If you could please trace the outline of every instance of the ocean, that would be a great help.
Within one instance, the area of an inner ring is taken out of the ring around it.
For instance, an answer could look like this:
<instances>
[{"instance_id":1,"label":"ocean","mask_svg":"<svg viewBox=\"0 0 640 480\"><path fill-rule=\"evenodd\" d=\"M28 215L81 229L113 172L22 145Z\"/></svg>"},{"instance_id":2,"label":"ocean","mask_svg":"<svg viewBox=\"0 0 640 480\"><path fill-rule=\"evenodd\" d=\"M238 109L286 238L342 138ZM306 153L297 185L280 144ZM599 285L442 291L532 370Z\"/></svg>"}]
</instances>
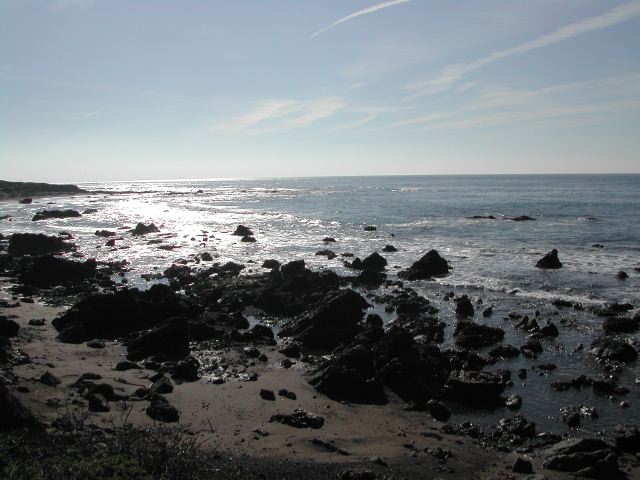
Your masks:
<instances>
[{"instance_id":1,"label":"ocean","mask_svg":"<svg viewBox=\"0 0 640 480\"><path fill-rule=\"evenodd\" d=\"M4 235L16 232L70 233L86 258L110 261L128 260L130 269L126 276L130 285L146 288L150 283L140 276L160 272L174 262L207 251L221 262L232 260L248 265L246 272L261 271L262 260L273 258L282 261L303 258L310 268L331 268L342 274L351 273L340 254L349 252L361 258L390 244L399 250L386 255L390 278L434 248L451 263L451 274L435 281L418 281L410 285L440 308L439 318L448 324L445 348L451 345L451 333L456 321L452 303L443 299L444 293L452 290L493 306L495 313L489 320L476 314L476 320L506 329L505 343L521 346L526 336L504 319L512 311L532 315L537 310L560 327L561 334L536 362L557 364L557 369L549 373L531 371L525 383L514 377L517 368L530 368L531 361L520 358L499 363L490 368L512 368L515 382L509 393L521 393L524 399L523 413L545 427L557 423L561 408L572 405L595 406L600 414L599 420L583 420L583 429L595 430L619 421L621 398L631 403L623 415L640 419L640 386L634 383L640 369L634 363L619 373L621 383L632 391L615 401L586 389L559 393L550 390L548 377L561 378L602 372L588 351L588 345L601 331L602 318L568 308L559 311L549 303L557 299L596 305L612 302L640 304L640 175L487 175L479 176L415 176L189 180L89 183L78 185L101 194L38 198L30 205L20 205L14 200L0 202L1 213L13 217L0 223ZM78 218L32 222L35 211L51 209L98 210ZM134 227L139 222L157 224L161 243L149 243L150 238L133 237L120 227ZM564 266L561 270L547 271L535 268L536 260L555 247ZM242 243L232 233L239 223L252 228L257 243ZM105 247L105 239L93 233L102 229L123 233L115 248ZM477 413L459 409L454 420L478 420ZM484 413L482 421L496 421L505 411ZM327 248L339 255L331 260L314 253ZM394 317L375 304L373 308L389 323ZM621 281L616 274L623 269L630 277ZM528 221L508 220L523 215L535 219ZM324 245L323 237L333 237L337 242ZM638 333L624 336L639 343ZM376 231L364 231L366 225L376 226ZM581 343L586 347L583 351L573 351ZM471 217L492 215L495 219Z\"/></svg>"}]
</instances>

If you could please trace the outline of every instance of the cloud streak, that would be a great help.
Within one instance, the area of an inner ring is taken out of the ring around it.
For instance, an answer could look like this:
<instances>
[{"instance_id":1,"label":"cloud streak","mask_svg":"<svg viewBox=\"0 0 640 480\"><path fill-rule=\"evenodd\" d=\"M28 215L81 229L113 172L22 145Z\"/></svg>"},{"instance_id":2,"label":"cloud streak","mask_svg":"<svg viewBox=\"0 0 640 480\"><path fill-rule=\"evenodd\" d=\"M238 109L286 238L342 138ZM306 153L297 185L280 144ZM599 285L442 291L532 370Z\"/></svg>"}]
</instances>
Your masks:
<instances>
[{"instance_id":1,"label":"cloud streak","mask_svg":"<svg viewBox=\"0 0 640 480\"><path fill-rule=\"evenodd\" d=\"M227 134L252 133L269 133L303 127L314 123L332 116L345 108L346 104L342 99L332 97L313 100L265 100L248 112L225 120L210 127L209 132Z\"/></svg>"},{"instance_id":2,"label":"cloud streak","mask_svg":"<svg viewBox=\"0 0 640 480\"><path fill-rule=\"evenodd\" d=\"M320 29L311 35L310 38L314 38L319 35L339 25L355 18L397 5L407 3L412 0L388 0L355 12L346 16L341 18L327 26Z\"/></svg>"},{"instance_id":3,"label":"cloud streak","mask_svg":"<svg viewBox=\"0 0 640 480\"><path fill-rule=\"evenodd\" d=\"M404 87L411 92L413 97L434 94L448 90L468 74L494 62L542 48L576 37L583 34L607 28L640 16L640 0L632 0L611 9L601 15L585 18L559 28L554 31L536 38L528 42L506 49L495 52L487 56L471 62L452 65L445 67L438 76L432 79L410 83Z\"/></svg>"}]
</instances>

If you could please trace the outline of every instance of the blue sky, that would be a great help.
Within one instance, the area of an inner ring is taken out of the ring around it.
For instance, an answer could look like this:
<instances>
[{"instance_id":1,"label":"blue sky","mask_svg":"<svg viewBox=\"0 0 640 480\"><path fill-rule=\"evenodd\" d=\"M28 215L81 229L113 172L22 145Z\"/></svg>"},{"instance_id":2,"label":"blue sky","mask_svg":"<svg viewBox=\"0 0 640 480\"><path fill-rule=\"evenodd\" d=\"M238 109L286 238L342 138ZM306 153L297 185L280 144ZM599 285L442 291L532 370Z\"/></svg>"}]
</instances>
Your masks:
<instances>
[{"instance_id":1,"label":"blue sky","mask_svg":"<svg viewBox=\"0 0 640 480\"><path fill-rule=\"evenodd\" d=\"M178 0L0 0L0 178L17 180L70 181L145 179L390 174L640 172L640 0L325 0L316 2L296 0L213 1Z\"/></svg>"}]
</instances>

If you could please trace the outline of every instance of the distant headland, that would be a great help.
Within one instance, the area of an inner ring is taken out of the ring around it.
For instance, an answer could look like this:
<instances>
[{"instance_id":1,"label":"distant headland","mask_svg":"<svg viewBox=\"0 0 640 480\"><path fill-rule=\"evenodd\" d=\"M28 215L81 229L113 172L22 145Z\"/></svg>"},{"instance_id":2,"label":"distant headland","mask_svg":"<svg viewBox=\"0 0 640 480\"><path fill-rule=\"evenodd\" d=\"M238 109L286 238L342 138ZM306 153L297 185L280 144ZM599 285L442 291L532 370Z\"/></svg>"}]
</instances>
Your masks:
<instances>
[{"instance_id":1,"label":"distant headland","mask_svg":"<svg viewBox=\"0 0 640 480\"><path fill-rule=\"evenodd\" d=\"M30 182L13 182L0 180L0 199L5 199L27 197L48 195L71 194L75 194L86 193L86 191L75 185L69 184L54 184Z\"/></svg>"}]
</instances>

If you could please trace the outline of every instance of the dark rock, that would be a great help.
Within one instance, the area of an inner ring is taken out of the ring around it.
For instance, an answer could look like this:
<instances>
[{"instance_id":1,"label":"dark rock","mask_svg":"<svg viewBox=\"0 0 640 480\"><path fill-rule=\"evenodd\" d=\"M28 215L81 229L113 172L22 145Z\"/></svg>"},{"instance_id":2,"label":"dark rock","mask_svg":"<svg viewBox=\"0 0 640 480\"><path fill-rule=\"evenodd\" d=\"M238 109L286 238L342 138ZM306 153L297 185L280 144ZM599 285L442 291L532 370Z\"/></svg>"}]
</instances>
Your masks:
<instances>
[{"instance_id":1,"label":"dark rock","mask_svg":"<svg viewBox=\"0 0 640 480\"><path fill-rule=\"evenodd\" d=\"M492 307L488 307L483 311L482 316L486 318L488 317L491 317L493 313L493 309Z\"/></svg>"},{"instance_id":2,"label":"dark rock","mask_svg":"<svg viewBox=\"0 0 640 480\"><path fill-rule=\"evenodd\" d=\"M636 453L640 452L640 431L636 425L617 425L614 430L615 445L619 449L629 453Z\"/></svg>"},{"instance_id":3,"label":"dark rock","mask_svg":"<svg viewBox=\"0 0 640 480\"><path fill-rule=\"evenodd\" d=\"M183 319L175 318L162 325L140 335L126 343L129 354L132 358L141 359L156 354L161 353L169 358L179 359L188 355L189 351L188 328L186 323Z\"/></svg>"},{"instance_id":4,"label":"dark rock","mask_svg":"<svg viewBox=\"0 0 640 480\"><path fill-rule=\"evenodd\" d=\"M241 242L248 243L255 243L256 241L256 239L252 236L244 236L241 238Z\"/></svg>"},{"instance_id":5,"label":"dark rock","mask_svg":"<svg viewBox=\"0 0 640 480\"><path fill-rule=\"evenodd\" d=\"M153 383L149 389L152 393L159 394L167 394L173 392L174 388L170 380L166 377L162 375L162 376Z\"/></svg>"},{"instance_id":6,"label":"dark rock","mask_svg":"<svg viewBox=\"0 0 640 480\"><path fill-rule=\"evenodd\" d=\"M431 277L444 275L448 273L449 269L447 261L441 257L436 250L431 250L409 268L400 272L399 276L408 280L415 280L431 278Z\"/></svg>"},{"instance_id":7,"label":"dark rock","mask_svg":"<svg viewBox=\"0 0 640 480\"><path fill-rule=\"evenodd\" d=\"M365 269L359 273L354 282L355 285L361 285L367 287L378 287L384 283L387 278L386 274L378 271L370 270Z\"/></svg>"},{"instance_id":8,"label":"dark rock","mask_svg":"<svg viewBox=\"0 0 640 480\"><path fill-rule=\"evenodd\" d=\"M377 227L375 226L371 226L369 225L364 227L364 231L376 231L377 229Z\"/></svg>"},{"instance_id":9,"label":"dark rock","mask_svg":"<svg viewBox=\"0 0 640 480\"><path fill-rule=\"evenodd\" d=\"M116 364L115 369L117 371L125 371L133 369L140 369L139 365L133 362L124 360L126 361L121 361Z\"/></svg>"},{"instance_id":10,"label":"dark rock","mask_svg":"<svg viewBox=\"0 0 640 480\"><path fill-rule=\"evenodd\" d=\"M93 258L84 262L78 262L52 256L43 256L34 259L32 263L21 272L20 279L25 284L41 287L59 284L66 282L77 282L86 279L95 275L97 263Z\"/></svg>"},{"instance_id":11,"label":"dark rock","mask_svg":"<svg viewBox=\"0 0 640 480\"><path fill-rule=\"evenodd\" d=\"M390 253L397 252L397 248L392 245L387 244L382 250L383 252Z\"/></svg>"},{"instance_id":12,"label":"dark rock","mask_svg":"<svg viewBox=\"0 0 640 480\"><path fill-rule=\"evenodd\" d=\"M3 316L0 316L0 337L14 337L18 335L20 328L18 323L13 320L7 318Z\"/></svg>"},{"instance_id":13,"label":"dark rock","mask_svg":"<svg viewBox=\"0 0 640 480\"><path fill-rule=\"evenodd\" d=\"M387 260L376 252L373 252L372 254L362 260L362 269L372 271L380 271L384 270L387 265Z\"/></svg>"},{"instance_id":14,"label":"dark rock","mask_svg":"<svg viewBox=\"0 0 640 480\"><path fill-rule=\"evenodd\" d=\"M640 327L640 316L637 316L633 318L617 317L612 317L605 320L603 324L603 329L608 333L629 333L637 331Z\"/></svg>"},{"instance_id":15,"label":"dark rock","mask_svg":"<svg viewBox=\"0 0 640 480\"><path fill-rule=\"evenodd\" d=\"M238 225L232 235L244 237L247 236L252 236L253 234L252 230L249 228L243 225Z\"/></svg>"},{"instance_id":16,"label":"dark rock","mask_svg":"<svg viewBox=\"0 0 640 480\"><path fill-rule=\"evenodd\" d=\"M112 237L116 235L116 232L105 230L96 230L95 233L96 236L105 237Z\"/></svg>"},{"instance_id":17,"label":"dark rock","mask_svg":"<svg viewBox=\"0 0 640 480\"><path fill-rule=\"evenodd\" d=\"M497 406L503 404L501 395L506 386L501 377L488 372L480 371L453 371L445 384L444 393L447 398L472 407L484 407Z\"/></svg>"},{"instance_id":18,"label":"dark rock","mask_svg":"<svg viewBox=\"0 0 640 480\"><path fill-rule=\"evenodd\" d=\"M351 468L346 470L339 475L339 480L377 480L379 477L372 471L368 469L360 468Z\"/></svg>"},{"instance_id":19,"label":"dark rock","mask_svg":"<svg viewBox=\"0 0 640 480\"><path fill-rule=\"evenodd\" d=\"M261 389L259 394L262 399L270 401L275 401L275 395L273 391L265 389Z\"/></svg>"},{"instance_id":20,"label":"dark rock","mask_svg":"<svg viewBox=\"0 0 640 480\"><path fill-rule=\"evenodd\" d=\"M326 237L321 240L325 243L332 243L336 242L335 238L331 237Z\"/></svg>"},{"instance_id":21,"label":"dark rock","mask_svg":"<svg viewBox=\"0 0 640 480\"><path fill-rule=\"evenodd\" d=\"M383 404L388 403L381 384L372 379L367 380L363 375L353 368L342 365L335 365L331 364L321 369L310 378L309 383L313 386L320 392L337 401L346 401L363 404Z\"/></svg>"},{"instance_id":22,"label":"dark rock","mask_svg":"<svg viewBox=\"0 0 640 480\"><path fill-rule=\"evenodd\" d=\"M44 384L48 386L52 386L53 387L58 385L62 382L55 376L51 372L47 371L47 372L43 373L40 378L39 381Z\"/></svg>"},{"instance_id":23,"label":"dark rock","mask_svg":"<svg viewBox=\"0 0 640 480\"><path fill-rule=\"evenodd\" d=\"M552 250L552 251L548 253L536 263L536 267L544 269L558 269L562 267L562 263L559 261L557 248Z\"/></svg>"},{"instance_id":24,"label":"dark rock","mask_svg":"<svg viewBox=\"0 0 640 480\"><path fill-rule=\"evenodd\" d=\"M495 216L491 215L475 215L466 218L469 219L475 220L484 219L495 220L496 218Z\"/></svg>"},{"instance_id":25,"label":"dark rock","mask_svg":"<svg viewBox=\"0 0 640 480\"><path fill-rule=\"evenodd\" d=\"M297 398L296 394L293 392L289 391L285 389L281 389L278 391L278 395L291 400L296 400Z\"/></svg>"},{"instance_id":26,"label":"dark rock","mask_svg":"<svg viewBox=\"0 0 640 480\"><path fill-rule=\"evenodd\" d=\"M513 394L507 398L505 402L505 406L510 409L515 410L520 408L522 404L522 400L521 396L517 394Z\"/></svg>"},{"instance_id":27,"label":"dark rock","mask_svg":"<svg viewBox=\"0 0 640 480\"><path fill-rule=\"evenodd\" d=\"M180 414L176 408L170 405L168 401L162 397L157 395L153 396L150 404L146 407L145 411L149 417L154 420L168 423L177 422L179 419Z\"/></svg>"},{"instance_id":28,"label":"dark rock","mask_svg":"<svg viewBox=\"0 0 640 480\"><path fill-rule=\"evenodd\" d=\"M10 393L0 379L0 431L13 430L18 429L43 430L41 423L34 417L30 410L25 407L14 395Z\"/></svg>"},{"instance_id":29,"label":"dark rock","mask_svg":"<svg viewBox=\"0 0 640 480\"><path fill-rule=\"evenodd\" d=\"M280 271L284 277L295 277L300 275L304 273L306 268L305 269L305 264L304 260L295 260L287 263L281 266Z\"/></svg>"},{"instance_id":30,"label":"dark rock","mask_svg":"<svg viewBox=\"0 0 640 480\"><path fill-rule=\"evenodd\" d=\"M628 278L628 274L624 271L619 271L616 276L619 280L625 280Z\"/></svg>"},{"instance_id":31,"label":"dark rock","mask_svg":"<svg viewBox=\"0 0 640 480\"><path fill-rule=\"evenodd\" d=\"M498 346L491 350L489 354L491 357L507 359L516 357L520 355L520 350L513 346L508 344L504 344Z\"/></svg>"},{"instance_id":32,"label":"dark rock","mask_svg":"<svg viewBox=\"0 0 640 480\"><path fill-rule=\"evenodd\" d=\"M116 240L114 239L110 239L105 242L105 246L111 247L115 246L116 242Z\"/></svg>"},{"instance_id":33,"label":"dark rock","mask_svg":"<svg viewBox=\"0 0 640 480\"><path fill-rule=\"evenodd\" d=\"M591 353L595 355L598 359L605 360L613 360L625 362L632 361L637 358L638 354L634 347L625 341L608 337L604 337L594 341L591 345Z\"/></svg>"},{"instance_id":34,"label":"dark rock","mask_svg":"<svg viewBox=\"0 0 640 480\"><path fill-rule=\"evenodd\" d=\"M469 298L465 294L464 296L456 300L456 314L463 317L472 317L474 314L474 308Z\"/></svg>"},{"instance_id":35,"label":"dark rock","mask_svg":"<svg viewBox=\"0 0 640 480\"><path fill-rule=\"evenodd\" d=\"M200 259L203 261L208 261L206 262L213 261L213 257L210 253L206 252L204 252L200 255Z\"/></svg>"},{"instance_id":36,"label":"dark rock","mask_svg":"<svg viewBox=\"0 0 640 480\"><path fill-rule=\"evenodd\" d=\"M82 213L83 215L87 214L91 214L99 212L98 211L98 210L94 208L87 208L89 209L85 209Z\"/></svg>"},{"instance_id":37,"label":"dark rock","mask_svg":"<svg viewBox=\"0 0 640 480\"><path fill-rule=\"evenodd\" d=\"M20 204L31 204L33 200L29 197L25 197L27 198L23 198L20 200L19 201Z\"/></svg>"},{"instance_id":38,"label":"dark rock","mask_svg":"<svg viewBox=\"0 0 640 480\"><path fill-rule=\"evenodd\" d=\"M139 236L146 235L146 234L159 232L159 228L153 223L146 225L143 223L138 223L135 228L130 230L132 235Z\"/></svg>"},{"instance_id":39,"label":"dark rock","mask_svg":"<svg viewBox=\"0 0 640 480\"><path fill-rule=\"evenodd\" d=\"M515 473L526 474L533 474L533 467L531 462L522 458L518 457L514 463L511 470Z\"/></svg>"},{"instance_id":40,"label":"dark rock","mask_svg":"<svg viewBox=\"0 0 640 480\"><path fill-rule=\"evenodd\" d=\"M46 322L44 318L40 319L30 319L28 323L31 326L41 326L45 325Z\"/></svg>"},{"instance_id":41,"label":"dark rock","mask_svg":"<svg viewBox=\"0 0 640 480\"><path fill-rule=\"evenodd\" d=\"M279 334L280 337L294 337L302 344L309 347L331 349L336 347L339 343L348 342L358 333L358 325L363 316L363 309L368 307L367 302L355 291L347 289L329 293L326 298L318 307L299 317L284 324Z\"/></svg>"},{"instance_id":42,"label":"dark rock","mask_svg":"<svg viewBox=\"0 0 640 480\"><path fill-rule=\"evenodd\" d=\"M87 347L97 349L101 349L105 348L105 343L103 340L99 339L93 339L95 340L91 340L86 343Z\"/></svg>"},{"instance_id":43,"label":"dark rock","mask_svg":"<svg viewBox=\"0 0 640 480\"><path fill-rule=\"evenodd\" d=\"M273 330L269 327L261 324L257 324L247 331L245 335L249 338L255 341L262 343L275 345L276 343L274 336Z\"/></svg>"},{"instance_id":44,"label":"dark rock","mask_svg":"<svg viewBox=\"0 0 640 480\"><path fill-rule=\"evenodd\" d=\"M36 221L52 219L56 218L58 219L71 218L75 218L83 216L78 212L74 210L69 209L67 210L60 210L42 211L38 212L33 216L32 221Z\"/></svg>"},{"instance_id":45,"label":"dark rock","mask_svg":"<svg viewBox=\"0 0 640 480\"><path fill-rule=\"evenodd\" d=\"M432 399L427 402L427 409L431 416L435 419L439 421L446 421L451 417L451 412L449 408L442 402L437 400Z\"/></svg>"},{"instance_id":46,"label":"dark rock","mask_svg":"<svg viewBox=\"0 0 640 480\"><path fill-rule=\"evenodd\" d=\"M559 335L559 331L556 325L551 322L549 322L539 330L539 334L544 336L551 337L556 337Z\"/></svg>"},{"instance_id":47,"label":"dark rock","mask_svg":"<svg viewBox=\"0 0 640 480\"><path fill-rule=\"evenodd\" d=\"M334 258L336 258L337 255L332 250L324 249L326 250L321 250L315 253L315 255L320 256L325 256L330 260Z\"/></svg>"},{"instance_id":48,"label":"dark rock","mask_svg":"<svg viewBox=\"0 0 640 480\"><path fill-rule=\"evenodd\" d=\"M296 428L307 428L318 429L322 427L325 421L323 417L309 413L301 409L297 409L291 414L278 414L271 417L270 422L277 422Z\"/></svg>"},{"instance_id":49,"label":"dark rock","mask_svg":"<svg viewBox=\"0 0 640 480\"><path fill-rule=\"evenodd\" d=\"M107 399L102 395L98 393L94 393L87 396L89 410L93 412L108 412L110 409Z\"/></svg>"},{"instance_id":50,"label":"dark rock","mask_svg":"<svg viewBox=\"0 0 640 480\"><path fill-rule=\"evenodd\" d=\"M14 233L10 238L7 252L12 255L16 256L29 255L41 255L54 254L66 252L73 250L73 245L64 242L62 238L42 234L20 233Z\"/></svg>"},{"instance_id":51,"label":"dark rock","mask_svg":"<svg viewBox=\"0 0 640 480\"><path fill-rule=\"evenodd\" d=\"M300 346L294 343L289 343L284 345L278 350L279 352L287 357L294 358L300 358L301 355Z\"/></svg>"},{"instance_id":52,"label":"dark rock","mask_svg":"<svg viewBox=\"0 0 640 480\"><path fill-rule=\"evenodd\" d=\"M534 221L537 219L527 216L528 215L523 215L521 216L509 218L507 219L514 221Z\"/></svg>"},{"instance_id":53,"label":"dark rock","mask_svg":"<svg viewBox=\"0 0 640 480\"><path fill-rule=\"evenodd\" d=\"M504 337L504 332L501 328L496 328L467 321L460 321L456 326L454 334L456 338L455 343L459 346L466 349L476 349L483 348L502 341Z\"/></svg>"},{"instance_id":54,"label":"dark rock","mask_svg":"<svg viewBox=\"0 0 640 480\"><path fill-rule=\"evenodd\" d=\"M262 268L264 268L274 270L278 270L280 267L280 262L274 259L266 259L262 264Z\"/></svg>"},{"instance_id":55,"label":"dark rock","mask_svg":"<svg viewBox=\"0 0 640 480\"><path fill-rule=\"evenodd\" d=\"M200 365L197 359L191 356L188 357L188 358L181 360L174 364L169 366L168 370L173 380L179 384L185 382L196 382L199 378L198 372L199 372Z\"/></svg>"},{"instance_id":56,"label":"dark rock","mask_svg":"<svg viewBox=\"0 0 640 480\"><path fill-rule=\"evenodd\" d=\"M521 347L520 349L523 354L530 352L532 355L543 352L543 347L540 341L536 339L531 338L526 341Z\"/></svg>"}]
</instances>

